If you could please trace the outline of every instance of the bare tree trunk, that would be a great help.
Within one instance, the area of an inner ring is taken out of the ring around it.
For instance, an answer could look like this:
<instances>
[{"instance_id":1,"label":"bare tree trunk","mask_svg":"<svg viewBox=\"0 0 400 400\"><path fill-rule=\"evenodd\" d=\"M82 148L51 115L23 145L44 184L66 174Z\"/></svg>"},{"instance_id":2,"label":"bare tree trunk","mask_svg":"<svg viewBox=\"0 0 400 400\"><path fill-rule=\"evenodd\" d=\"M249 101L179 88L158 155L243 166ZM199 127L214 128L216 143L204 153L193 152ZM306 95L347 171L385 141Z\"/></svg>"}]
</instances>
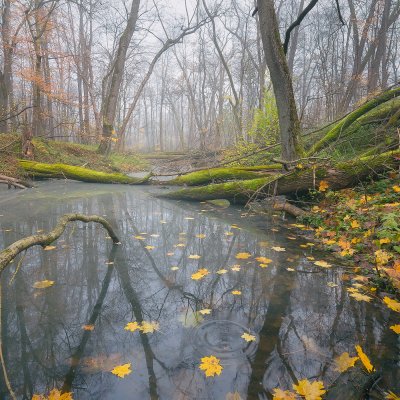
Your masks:
<instances>
[{"instance_id":1,"label":"bare tree trunk","mask_svg":"<svg viewBox=\"0 0 400 400\"><path fill-rule=\"evenodd\" d=\"M269 70L274 91L278 111L282 149L282 159L289 161L297 159L302 155L303 151L299 138L300 134L300 127L294 95L292 81L280 37L278 23L273 0L257 0L260 23L260 28L267 65Z\"/></svg>"}]
</instances>

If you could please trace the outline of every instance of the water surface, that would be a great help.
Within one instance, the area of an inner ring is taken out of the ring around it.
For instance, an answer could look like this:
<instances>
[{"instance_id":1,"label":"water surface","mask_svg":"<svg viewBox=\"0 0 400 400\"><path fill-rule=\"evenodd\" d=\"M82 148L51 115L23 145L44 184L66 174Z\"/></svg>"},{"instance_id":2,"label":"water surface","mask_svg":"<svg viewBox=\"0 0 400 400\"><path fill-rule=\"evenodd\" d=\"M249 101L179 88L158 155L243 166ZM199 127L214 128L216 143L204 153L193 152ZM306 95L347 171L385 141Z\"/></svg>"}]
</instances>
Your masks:
<instances>
[{"instance_id":1,"label":"water surface","mask_svg":"<svg viewBox=\"0 0 400 400\"><path fill-rule=\"evenodd\" d=\"M354 301L345 290L349 285L346 272L339 268L323 269L314 266L309 257L326 260L326 255L316 253L312 247L301 247L305 242L286 220L249 215L237 207L214 211L206 204L173 203L154 198L143 188L128 186L51 182L23 192L0 190L0 248L5 247L21 237L52 229L63 213L76 212L104 215L116 229L122 244L114 247L104 228L96 224L72 223L50 251L35 246L17 258L1 277L1 342L6 373L11 387L18 399L30 399L34 393L43 394L56 387L72 391L76 399L225 399L228 393L239 393L242 399L270 399L273 388L291 389L293 383L304 378L322 380L327 388L340 376L331 360L346 351L355 356L354 345L360 344L382 376L372 398L384 398L379 388L400 392L399 353L399 337L388 328L396 322L396 316L378 302L368 303ZM199 368L200 358L210 355L218 356L223 367L222 375L207 379ZM160 330L149 335L123 329L129 321L157 321ZM115 367L130 362L132 373L121 379L109 372ZM0 399L10 399L4 373L0 373ZM190 277L198 268L207 268L211 273L197 282ZM34 289L34 282L51 279L56 284L46 289ZM255 258L261 256L274 260L265 268L261 268ZM248 343L240 337L246 331L257 339ZM252 256L247 259L236 259L236 254L247 252ZM209 315L201 315L198 311L206 308L212 310ZM82 329L87 324L94 325L92 332ZM277 246L287 249L281 253L271 249ZM231 294L234 289L242 292L239 296ZM225 274L216 274L221 269L228 270Z\"/></svg>"}]
</instances>

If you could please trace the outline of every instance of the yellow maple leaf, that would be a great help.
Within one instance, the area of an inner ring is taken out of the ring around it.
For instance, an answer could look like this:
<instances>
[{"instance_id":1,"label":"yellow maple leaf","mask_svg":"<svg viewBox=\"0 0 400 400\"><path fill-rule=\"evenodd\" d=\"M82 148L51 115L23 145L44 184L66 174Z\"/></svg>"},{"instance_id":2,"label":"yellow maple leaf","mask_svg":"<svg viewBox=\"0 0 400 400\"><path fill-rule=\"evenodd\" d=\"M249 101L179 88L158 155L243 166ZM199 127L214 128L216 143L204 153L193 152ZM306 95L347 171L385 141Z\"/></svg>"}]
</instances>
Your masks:
<instances>
[{"instance_id":1,"label":"yellow maple leaf","mask_svg":"<svg viewBox=\"0 0 400 400\"><path fill-rule=\"evenodd\" d=\"M389 261L391 257L392 256L388 253L382 250L378 250L374 252L375 256L375 260L377 265L386 265Z\"/></svg>"},{"instance_id":2,"label":"yellow maple leaf","mask_svg":"<svg viewBox=\"0 0 400 400\"><path fill-rule=\"evenodd\" d=\"M383 238L379 240L379 242L382 246L382 244L386 244L391 243L391 240L388 238Z\"/></svg>"},{"instance_id":3,"label":"yellow maple leaf","mask_svg":"<svg viewBox=\"0 0 400 400\"><path fill-rule=\"evenodd\" d=\"M302 380L300 380L297 385L293 385L294 390L300 395L303 396L305 400L320 400L323 398L321 397L325 392L323 382L318 381L312 382L311 382L306 379Z\"/></svg>"},{"instance_id":4,"label":"yellow maple leaf","mask_svg":"<svg viewBox=\"0 0 400 400\"><path fill-rule=\"evenodd\" d=\"M33 287L37 289L42 289L47 288L53 286L55 282L51 280L45 280L41 281L38 281L33 284Z\"/></svg>"},{"instance_id":5,"label":"yellow maple leaf","mask_svg":"<svg viewBox=\"0 0 400 400\"><path fill-rule=\"evenodd\" d=\"M400 400L400 397L396 395L396 394L391 391L387 392L389 393L386 393L385 399L388 400Z\"/></svg>"},{"instance_id":6,"label":"yellow maple leaf","mask_svg":"<svg viewBox=\"0 0 400 400\"><path fill-rule=\"evenodd\" d=\"M282 247L274 246L276 247L272 247L271 249L278 252L282 252L286 251L286 249Z\"/></svg>"},{"instance_id":7,"label":"yellow maple leaf","mask_svg":"<svg viewBox=\"0 0 400 400\"><path fill-rule=\"evenodd\" d=\"M296 394L287 390L284 391L284 390L277 388L275 388L273 392L273 400L296 400Z\"/></svg>"},{"instance_id":8,"label":"yellow maple leaf","mask_svg":"<svg viewBox=\"0 0 400 400\"><path fill-rule=\"evenodd\" d=\"M226 269L221 269L215 272L220 275L224 274L228 272Z\"/></svg>"},{"instance_id":9,"label":"yellow maple leaf","mask_svg":"<svg viewBox=\"0 0 400 400\"><path fill-rule=\"evenodd\" d=\"M226 231L224 234L227 236L233 236L233 232Z\"/></svg>"},{"instance_id":10,"label":"yellow maple leaf","mask_svg":"<svg viewBox=\"0 0 400 400\"><path fill-rule=\"evenodd\" d=\"M159 330L159 323L154 321L149 322L145 321L143 321L140 329L142 332L143 333L153 333L158 330Z\"/></svg>"},{"instance_id":11,"label":"yellow maple leaf","mask_svg":"<svg viewBox=\"0 0 400 400\"><path fill-rule=\"evenodd\" d=\"M356 292L352 293L349 295L354 298L358 301L362 301L369 302L373 299L370 296L364 295L360 293Z\"/></svg>"},{"instance_id":12,"label":"yellow maple leaf","mask_svg":"<svg viewBox=\"0 0 400 400\"><path fill-rule=\"evenodd\" d=\"M133 322L128 322L124 329L129 331L134 332L137 330L141 330L141 327L139 323L135 321Z\"/></svg>"},{"instance_id":13,"label":"yellow maple leaf","mask_svg":"<svg viewBox=\"0 0 400 400\"><path fill-rule=\"evenodd\" d=\"M83 330L88 331L93 331L95 327L93 324L86 324L88 325L83 325L82 328Z\"/></svg>"},{"instance_id":14,"label":"yellow maple leaf","mask_svg":"<svg viewBox=\"0 0 400 400\"><path fill-rule=\"evenodd\" d=\"M321 267L326 268L330 268L333 266L325 261L315 261L314 264Z\"/></svg>"},{"instance_id":15,"label":"yellow maple leaf","mask_svg":"<svg viewBox=\"0 0 400 400\"><path fill-rule=\"evenodd\" d=\"M241 336L241 338L243 338L246 342L255 341L256 339L257 338L253 335L247 333L243 333Z\"/></svg>"},{"instance_id":16,"label":"yellow maple leaf","mask_svg":"<svg viewBox=\"0 0 400 400\"><path fill-rule=\"evenodd\" d=\"M199 280L203 278L210 273L209 272L206 268L202 268L200 269L199 269L194 273L191 275L191 279L195 280Z\"/></svg>"},{"instance_id":17,"label":"yellow maple leaf","mask_svg":"<svg viewBox=\"0 0 400 400\"><path fill-rule=\"evenodd\" d=\"M198 234L194 236L196 236L196 237L201 239L206 238L206 235L204 234Z\"/></svg>"},{"instance_id":18,"label":"yellow maple leaf","mask_svg":"<svg viewBox=\"0 0 400 400\"><path fill-rule=\"evenodd\" d=\"M395 333L400 334L400 325L398 324L399 325L394 325L390 326L390 329L394 331Z\"/></svg>"},{"instance_id":19,"label":"yellow maple leaf","mask_svg":"<svg viewBox=\"0 0 400 400\"><path fill-rule=\"evenodd\" d=\"M180 269L178 268L180 267L174 266L170 268L172 271L176 271Z\"/></svg>"},{"instance_id":20,"label":"yellow maple leaf","mask_svg":"<svg viewBox=\"0 0 400 400\"><path fill-rule=\"evenodd\" d=\"M230 292L234 295L240 295L243 293L239 290L234 290Z\"/></svg>"},{"instance_id":21,"label":"yellow maple leaf","mask_svg":"<svg viewBox=\"0 0 400 400\"><path fill-rule=\"evenodd\" d=\"M319 184L319 189L317 189L321 192L322 192L326 191L329 187L329 185L327 181L321 180Z\"/></svg>"},{"instance_id":22,"label":"yellow maple leaf","mask_svg":"<svg viewBox=\"0 0 400 400\"><path fill-rule=\"evenodd\" d=\"M392 188L393 189L395 193L400 193L400 186L396 185L392 186Z\"/></svg>"},{"instance_id":23,"label":"yellow maple leaf","mask_svg":"<svg viewBox=\"0 0 400 400\"><path fill-rule=\"evenodd\" d=\"M201 309L203 310L199 310L198 312L203 315L210 314L212 310L210 309Z\"/></svg>"},{"instance_id":24,"label":"yellow maple leaf","mask_svg":"<svg viewBox=\"0 0 400 400\"><path fill-rule=\"evenodd\" d=\"M352 367L354 367L355 363L359 358L360 357L350 357L348 352L344 352L339 356L334 359L334 360L336 367L335 369L341 373Z\"/></svg>"},{"instance_id":25,"label":"yellow maple leaf","mask_svg":"<svg viewBox=\"0 0 400 400\"><path fill-rule=\"evenodd\" d=\"M237 259L247 259L251 257L251 254L247 252L239 252L241 253L237 253L235 257Z\"/></svg>"},{"instance_id":26,"label":"yellow maple leaf","mask_svg":"<svg viewBox=\"0 0 400 400\"><path fill-rule=\"evenodd\" d=\"M351 223L351 228L355 229L360 227L360 225L358 221L357 220L353 220Z\"/></svg>"},{"instance_id":27,"label":"yellow maple leaf","mask_svg":"<svg viewBox=\"0 0 400 400\"><path fill-rule=\"evenodd\" d=\"M270 259L266 257L261 257L262 256L254 258L259 262L263 264L268 264L272 262L273 260Z\"/></svg>"},{"instance_id":28,"label":"yellow maple leaf","mask_svg":"<svg viewBox=\"0 0 400 400\"><path fill-rule=\"evenodd\" d=\"M241 267L240 269L240 265L233 265L231 268L232 271L236 271L236 272L240 271Z\"/></svg>"},{"instance_id":29,"label":"yellow maple leaf","mask_svg":"<svg viewBox=\"0 0 400 400\"><path fill-rule=\"evenodd\" d=\"M152 250L155 249L155 246L149 245L148 245L144 247L148 250Z\"/></svg>"},{"instance_id":30,"label":"yellow maple leaf","mask_svg":"<svg viewBox=\"0 0 400 400\"><path fill-rule=\"evenodd\" d=\"M199 259L202 257L199 255L189 255L188 258L191 259Z\"/></svg>"},{"instance_id":31,"label":"yellow maple leaf","mask_svg":"<svg viewBox=\"0 0 400 400\"><path fill-rule=\"evenodd\" d=\"M216 357L213 355L209 355L211 356L201 358L201 363L199 367L199 368L205 372L205 376L208 377L212 377L216 375L220 375L223 369L223 368L220 364L220 360Z\"/></svg>"},{"instance_id":32,"label":"yellow maple leaf","mask_svg":"<svg viewBox=\"0 0 400 400\"><path fill-rule=\"evenodd\" d=\"M146 238L140 235L136 235L138 236L134 236L135 239L140 240L145 240Z\"/></svg>"},{"instance_id":33,"label":"yellow maple leaf","mask_svg":"<svg viewBox=\"0 0 400 400\"><path fill-rule=\"evenodd\" d=\"M395 301L397 300L389 299L391 298L387 297L388 296L384 297L383 301L387 306L388 307L394 311L399 312L400 312L400 302Z\"/></svg>"},{"instance_id":34,"label":"yellow maple leaf","mask_svg":"<svg viewBox=\"0 0 400 400\"><path fill-rule=\"evenodd\" d=\"M111 370L111 373L118 376L118 377L123 378L127 375L131 373L133 371L129 368L131 367L131 363L127 363L127 364L120 365L115 367Z\"/></svg>"},{"instance_id":35,"label":"yellow maple leaf","mask_svg":"<svg viewBox=\"0 0 400 400\"><path fill-rule=\"evenodd\" d=\"M355 347L358 355L361 361L366 369L369 373L374 371L375 369L374 367L367 356L363 351L361 347L362 346L356 345Z\"/></svg>"},{"instance_id":36,"label":"yellow maple leaf","mask_svg":"<svg viewBox=\"0 0 400 400\"><path fill-rule=\"evenodd\" d=\"M35 394L33 395L32 400L73 400L72 393L72 392L61 393L58 389L53 389L49 394L49 396L47 397L43 395L39 395Z\"/></svg>"},{"instance_id":37,"label":"yellow maple leaf","mask_svg":"<svg viewBox=\"0 0 400 400\"><path fill-rule=\"evenodd\" d=\"M50 246L45 246L43 249L43 250L48 251L56 249L56 246L52 245L51 246L49 245Z\"/></svg>"}]
</instances>

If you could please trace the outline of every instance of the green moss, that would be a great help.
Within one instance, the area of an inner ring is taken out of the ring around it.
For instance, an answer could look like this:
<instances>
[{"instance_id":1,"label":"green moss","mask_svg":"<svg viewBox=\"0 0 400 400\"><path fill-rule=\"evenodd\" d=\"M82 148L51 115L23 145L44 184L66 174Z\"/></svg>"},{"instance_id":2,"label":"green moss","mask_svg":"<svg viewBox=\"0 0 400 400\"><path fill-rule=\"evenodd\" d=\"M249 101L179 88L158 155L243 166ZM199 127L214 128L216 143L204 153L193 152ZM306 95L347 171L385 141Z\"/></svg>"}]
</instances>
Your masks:
<instances>
[{"instance_id":1,"label":"green moss","mask_svg":"<svg viewBox=\"0 0 400 400\"><path fill-rule=\"evenodd\" d=\"M34 176L44 178L42 177L55 178L65 178L77 180L85 182L108 183L137 184L147 181L148 177L143 179L134 178L120 173L109 173L97 171L86 168L58 163L59 164L49 164L34 162L32 161L20 160L19 163L22 168L28 173Z\"/></svg>"},{"instance_id":2,"label":"green moss","mask_svg":"<svg viewBox=\"0 0 400 400\"><path fill-rule=\"evenodd\" d=\"M381 104L393 99L400 95L400 88L396 88L385 92L369 101L349 114L341 120L331 129L328 132L325 136L312 146L308 152L308 156L312 155L319 151L327 145L338 138L341 134L357 120L371 110L375 108Z\"/></svg>"},{"instance_id":3,"label":"green moss","mask_svg":"<svg viewBox=\"0 0 400 400\"><path fill-rule=\"evenodd\" d=\"M236 167L232 167L230 168L219 168L207 169L190 173L186 175L181 176L175 179L170 182L171 184L180 185L196 186L211 183L235 180L247 180L256 179L260 177L260 172L255 171L262 171L262 169L255 169L255 167L251 167L244 169Z\"/></svg>"}]
</instances>

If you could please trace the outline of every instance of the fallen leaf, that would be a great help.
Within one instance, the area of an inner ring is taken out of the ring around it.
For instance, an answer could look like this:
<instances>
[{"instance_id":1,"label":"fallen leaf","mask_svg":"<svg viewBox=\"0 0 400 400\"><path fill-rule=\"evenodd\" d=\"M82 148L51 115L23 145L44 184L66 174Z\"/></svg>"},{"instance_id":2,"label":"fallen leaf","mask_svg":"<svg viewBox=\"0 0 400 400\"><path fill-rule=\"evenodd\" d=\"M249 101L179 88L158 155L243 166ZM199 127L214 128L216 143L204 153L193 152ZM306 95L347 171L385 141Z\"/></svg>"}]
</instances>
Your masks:
<instances>
[{"instance_id":1,"label":"fallen leaf","mask_svg":"<svg viewBox=\"0 0 400 400\"><path fill-rule=\"evenodd\" d=\"M196 218L192 217L186 217L183 219L188 220L193 220Z\"/></svg>"},{"instance_id":2,"label":"fallen leaf","mask_svg":"<svg viewBox=\"0 0 400 400\"><path fill-rule=\"evenodd\" d=\"M241 338L242 338L247 342L255 341L256 339L257 338L253 335L247 333L243 333L241 336Z\"/></svg>"},{"instance_id":3,"label":"fallen leaf","mask_svg":"<svg viewBox=\"0 0 400 400\"><path fill-rule=\"evenodd\" d=\"M394 331L395 333L400 334L400 325L393 325L389 327L391 328L390 329Z\"/></svg>"},{"instance_id":4,"label":"fallen leaf","mask_svg":"<svg viewBox=\"0 0 400 400\"><path fill-rule=\"evenodd\" d=\"M251 257L251 254L247 252L239 252L241 253L237 253L235 257L237 259L247 259Z\"/></svg>"},{"instance_id":5,"label":"fallen leaf","mask_svg":"<svg viewBox=\"0 0 400 400\"><path fill-rule=\"evenodd\" d=\"M155 246L149 245L148 245L144 247L148 250L152 250L155 249Z\"/></svg>"},{"instance_id":6,"label":"fallen leaf","mask_svg":"<svg viewBox=\"0 0 400 400\"><path fill-rule=\"evenodd\" d=\"M334 359L334 360L336 367L335 369L341 373L352 367L354 367L355 363L359 358L360 357L350 357L348 352L344 352L339 356Z\"/></svg>"},{"instance_id":7,"label":"fallen leaf","mask_svg":"<svg viewBox=\"0 0 400 400\"><path fill-rule=\"evenodd\" d=\"M360 227L360 225L358 221L357 220L353 220L351 223L351 228L355 229Z\"/></svg>"},{"instance_id":8,"label":"fallen leaf","mask_svg":"<svg viewBox=\"0 0 400 400\"><path fill-rule=\"evenodd\" d=\"M235 265L231 267L232 272L233 271L237 271L236 272L240 271L241 267L240 269L240 265Z\"/></svg>"},{"instance_id":9,"label":"fallen leaf","mask_svg":"<svg viewBox=\"0 0 400 400\"><path fill-rule=\"evenodd\" d=\"M177 248L181 247L181 248L186 246L187 245L183 243L179 243L173 246Z\"/></svg>"},{"instance_id":10,"label":"fallen leaf","mask_svg":"<svg viewBox=\"0 0 400 400\"><path fill-rule=\"evenodd\" d=\"M296 394L287 390L284 391L278 388L275 388L273 392L273 400L296 400Z\"/></svg>"},{"instance_id":11,"label":"fallen leaf","mask_svg":"<svg viewBox=\"0 0 400 400\"><path fill-rule=\"evenodd\" d=\"M391 391L389 391L386 395L385 399L388 400L400 400L400 397L396 395L396 394Z\"/></svg>"},{"instance_id":12,"label":"fallen leaf","mask_svg":"<svg viewBox=\"0 0 400 400\"><path fill-rule=\"evenodd\" d=\"M114 367L114 369L110 371L112 372L115 376L116 375L121 378L125 378L124 377L132 372L130 368L131 367L131 363L127 363L119 366Z\"/></svg>"},{"instance_id":13,"label":"fallen leaf","mask_svg":"<svg viewBox=\"0 0 400 400\"><path fill-rule=\"evenodd\" d=\"M189 255L188 258L191 259L199 259L202 257L199 255Z\"/></svg>"},{"instance_id":14,"label":"fallen leaf","mask_svg":"<svg viewBox=\"0 0 400 400\"><path fill-rule=\"evenodd\" d=\"M319 189L317 189L321 192L325 192L329 187L329 185L327 181L323 180L321 180L319 184Z\"/></svg>"},{"instance_id":15,"label":"fallen leaf","mask_svg":"<svg viewBox=\"0 0 400 400\"><path fill-rule=\"evenodd\" d=\"M350 296L354 298L358 301L362 301L369 302L373 299L370 296L364 295L360 293L355 292L350 294Z\"/></svg>"},{"instance_id":16,"label":"fallen leaf","mask_svg":"<svg viewBox=\"0 0 400 400\"><path fill-rule=\"evenodd\" d=\"M206 238L206 235L204 234L198 234L194 236L196 236L196 237L201 239Z\"/></svg>"},{"instance_id":17,"label":"fallen leaf","mask_svg":"<svg viewBox=\"0 0 400 400\"><path fill-rule=\"evenodd\" d=\"M88 331L93 331L95 326L92 324L86 324L88 325L83 325L82 328L83 330Z\"/></svg>"},{"instance_id":18,"label":"fallen leaf","mask_svg":"<svg viewBox=\"0 0 400 400\"><path fill-rule=\"evenodd\" d=\"M33 395L32 400L73 400L72 393L72 392L61 393L58 389L53 389L49 394L49 396L47 397L43 395L39 395L35 394Z\"/></svg>"},{"instance_id":19,"label":"fallen leaf","mask_svg":"<svg viewBox=\"0 0 400 400\"><path fill-rule=\"evenodd\" d=\"M143 321L141 325L141 331L144 333L153 333L158 330L159 330L159 323L158 323L154 321L151 322Z\"/></svg>"},{"instance_id":20,"label":"fallen leaf","mask_svg":"<svg viewBox=\"0 0 400 400\"><path fill-rule=\"evenodd\" d=\"M394 192L396 193L400 193L400 186L396 185L395 185L393 186L392 187Z\"/></svg>"},{"instance_id":21,"label":"fallen leaf","mask_svg":"<svg viewBox=\"0 0 400 400\"><path fill-rule=\"evenodd\" d=\"M332 266L331 264L327 263L328 262L321 260L323 261L316 261L315 260L314 265L325 268L331 268Z\"/></svg>"},{"instance_id":22,"label":"fallen leaf","mask_svg":"<svg viewBox=\"0 0 400 400\"><path fill-rule=\"evenodd\" d=\"M327 391L324 388L323 382L317 381L311 383L306 379L303 380L299 380L298 385L293 385L293 387L298 394L305 397L303 398L306 400L321 400L322 398L321 396Z\"/></svg>"},{"instance_id":23,"label":"fallen leaf","mask_svg":"<svg viewBox=\"0 0 400 400\"><path fill-rule=\"evenodd\" d=\"M386 296L387 297L384 297L383 301L387 306L388 307L394 311L399 312L400 312L400 302L398 302Z\"/></svg>"},{"instance_id":24,"label":"fallen leaf","mask_svg":"<svg viewBox=\"0 0 400 400\"><path fill-rule=\"evenodd\" d=\"M327 286L333 288L339 286L333 282L329 282L328 281Z\"/></svg>"},{"instance_id":25,"label":"fallen leaf","mask_svg":"<svg viewBox=\"0 0 400 400\"><path fill-rule=\"evenodd\" d=\"M33 287L37 289L42 289L50 287L54 285L55 281L49 280L45 280L41 281L38 281L33 284Z\"/></svg>"},{"instance_id":26,"label":"fallen leaf","mask_svg":"<svg viewBox=\"0 0 400 400\"><path fill-rule=\"evenodd\" d=\"M151 234L150 236L154 238L157 238L161 235L157 234Z\"/></svg>"},{"instance_id":27,"label":"fallen leaf","mask_svg":"<svg viewBox=\"0 0 400 400\"><path fill-rule=\"evenodd\" d=\"M174 252L169 252L165 254L168 256L173 256L174 254Z\"/></svg>"},{"instance_id":28,"label":"fallen leaf","mask_svg":"<svg viewBox=\"0 0 400 400\"><path fill-rule=\"evenodd\" d=\"M56 246L52 246L48 245L50 246L45 246L43 249L43 250L48 251L56 249Z\"/></svg>"},{"instance_id":29,"label":"fallen leaf","mask_svg":"<svg viewBox=\"0 0 400 400\"><path fill-rule=\"evenodd\" d=\"M241 295L242 293L242 292L238 290L234 290L230 292L234 295Z\"/></svg>"},{"instance_id":30,"label":"fallen leaf","mask_svg":"<svg viewBox=\"0 0 400 400\"><path fill-rule=\"evenodd\" d=\"M268 264L272 262L273 260L266 257L256 257L255 259L259 262L263 264Z\"/></svg>"},{"instance_id":31,"label":"fallen leaf","mask_svg":"<svg viewBox=\"0 0 400 400\"><path fill-rule=\"evenodd\" d=\"M367 356L363 351L361 347L362 346L356 345L355 347L358 355L361 361L369 373L374 371L375 369L374 367Z\"/></svg>"},{"instance_id":32,"label":"fallen leaf","mask_svg":"<svg viewBox=\"0 0 400 400\"><path fill-rule=\"evenodd\" d=\"M221 270L216 271L216 273L221 275L226 273L229 272L225 269L219 269Z\"/></svg>"},{"instance_id":33,"label":"fallen leaf","mask_svg":"<svg viewBox=\"0 0 400 400\"><path fill-rule=\"evenodd\" d=\"M209 272L206 268L205 268L201 268L203 269L198 269L196 272L191 275L191 279L195 280L199 280L203 278L210 273Z\"/></svg>"},{"instance_id":34,"label":"fallen leaf","mask_svg":"<svg viewBox=\"0 0 400 400\"><path fill-rule=\"evenodd\" d=\"M176 271L180 269L178 268L180 267L174 266L170 268L172 271Z\"/></svg>"},{"instance_id":35,"label":"fallen leaf","mask_svg":"<svg viewBox=\"0 0 400 400\"><path fill-rule=\"evenodd\" d=\"M224 234L227 236L233 236L233 232L226 231Z\"/></svg>"},{"instance_id":36,"label":"fallen leaf","mask_svg":"<svg viewBox=\"0 0 400 400\"><path fill-rule=\"evenodd\" d=\"M201 363L199 367L199 368L205 372L205 376L208 377L213 377L216 375L220 375L223 369L223 368L220 364L220 360L216 357L213 355L209 355L211 356L201 358Z\"/></svg>"},{"instance_id":37,"label":"fallen leaf","mask_svg":"<svg viewBox=\"0 0 400 400\"><path fill-rule=\"evenodd\" d=\"M146 238L142 236L138 235L133 237L136 239L139 240L145 240Z\"/></svg>"},{"instance_id":38,"label":"fallen leaf","mask_svg":"<svg viewBox=\"0 0 400 400\"><path fill-rule=\"evenodd\" d=\"M285 269L290 272L294 272L296 270L294 269L289 267Z\"/></svg>"},{"instance_id":39,"label":"fallen leaf","mask_svg":"<svg viewBox=\"0 0 400 400\"><path fill-rule=\"evenodd\" d=\"M198 312L203 315L210 314L212 310L210 309L201 309L203 310L199 310Z\"/></svg>"},{"instance_id":40,"label":"fallen leaf","mask_svg":"<svg viewBox=\"0 0 400 400\"><path fill-rule=\"evenodd\" d=\"M141 327L139 323L135 321L133 322L128 322L124 329L129 331L134 332L137 330L141 330Z\"/></svg>"},{"instance_id":41,"label":"fallen leaf","mask_svg":"<svg viewBox=\"0 0 400 400\"><path fill-rule=\"evenodd\" d=\"M271 249L278 252L283 252L287 250L285 248L276 246L277 247L272 247Z\"/></svg>"}]
</instances>

